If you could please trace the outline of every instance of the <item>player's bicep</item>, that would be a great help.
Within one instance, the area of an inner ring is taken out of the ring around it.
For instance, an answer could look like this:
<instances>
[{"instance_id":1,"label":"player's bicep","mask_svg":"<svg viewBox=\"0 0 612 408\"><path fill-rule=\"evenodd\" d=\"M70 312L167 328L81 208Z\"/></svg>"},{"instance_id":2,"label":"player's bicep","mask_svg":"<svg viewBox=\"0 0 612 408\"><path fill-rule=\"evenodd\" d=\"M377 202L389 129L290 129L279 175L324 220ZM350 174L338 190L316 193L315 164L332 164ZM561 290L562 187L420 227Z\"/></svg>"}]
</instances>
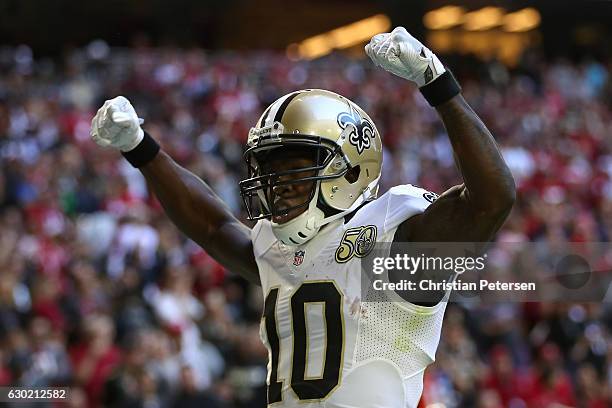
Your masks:
<instances>
[{"instance_id":1,"label":"player's bicep","mask_svg":"<svg viewBox=\"0 0 612 408\"><path fill-rule=\"evenodd\" d=\"M452 187L445 192L422 213L412 217L401 224L396 235L396 239L415 242L484 242L489 241L502 224L505 217L486 213L470 202L469 193L464 184Z\"/></svg>"}]
</instances>

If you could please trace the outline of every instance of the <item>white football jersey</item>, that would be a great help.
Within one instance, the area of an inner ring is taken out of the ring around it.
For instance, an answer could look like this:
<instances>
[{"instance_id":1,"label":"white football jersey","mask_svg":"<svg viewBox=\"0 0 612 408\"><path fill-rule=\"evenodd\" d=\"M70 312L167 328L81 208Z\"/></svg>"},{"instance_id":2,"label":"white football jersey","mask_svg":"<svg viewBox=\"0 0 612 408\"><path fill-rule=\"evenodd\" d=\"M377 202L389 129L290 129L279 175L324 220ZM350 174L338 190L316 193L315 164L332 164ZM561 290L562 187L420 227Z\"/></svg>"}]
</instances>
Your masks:
<instances>
[{"instance_id":1,"label":"white football jersey","mask_svg":"<svg viewBox=\"0 0 612 408\"><path fill-rule=\"evenodd\" d=\"M361 279L361 259L371 248L373 242L392 242L396 230L401 222L425 210L435 196L428 191L409 185L393 187L379 198L360 208L348 222L343 219L328 224L310 241L298 247L284 245L275 238L268 220L260 220L252 230L252 239L265 300L260 335L269 352L268 371L268 403L277 407L378 408L397 408L416 407L422 394L424 369L435 360L446 302L442 301L434 307L422 307L403 301L378 301L372 293L362 300Z\"/></svg>"}]
</instances>

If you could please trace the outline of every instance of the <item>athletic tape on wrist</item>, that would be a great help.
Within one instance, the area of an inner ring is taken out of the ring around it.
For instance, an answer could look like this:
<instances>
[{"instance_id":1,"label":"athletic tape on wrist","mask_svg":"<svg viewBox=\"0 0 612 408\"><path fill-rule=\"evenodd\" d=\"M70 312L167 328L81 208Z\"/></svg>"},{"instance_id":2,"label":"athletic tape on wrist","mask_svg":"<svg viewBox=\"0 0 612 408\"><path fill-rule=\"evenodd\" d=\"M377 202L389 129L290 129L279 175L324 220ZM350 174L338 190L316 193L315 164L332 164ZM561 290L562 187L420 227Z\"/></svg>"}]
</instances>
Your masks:
<instances>
[{"instance_id":1,"label":"athletic tape on wrist","mask_svg":"<svg viewBox=\"0 0 612 408\"><path fill-rule=\"evenodd\" d=\"M121 152L124 157L133 167L138 168L143 166L152 160L156 156L160 149L159 145L145 130L143 140L133 149L127 152Z\"/></svg>"},{"instance_id":2,"label":"athletic tape on wrist","mask_svg":"<svg viewBox=\"0 0 612 408\"><path fill-rule=\"evenodd\" d=\"M437 106L449 100L461 92L461 87L448 68L447 70L432 82L420 88L421 93L432 107Z\"/></svg>"}]
</instances>

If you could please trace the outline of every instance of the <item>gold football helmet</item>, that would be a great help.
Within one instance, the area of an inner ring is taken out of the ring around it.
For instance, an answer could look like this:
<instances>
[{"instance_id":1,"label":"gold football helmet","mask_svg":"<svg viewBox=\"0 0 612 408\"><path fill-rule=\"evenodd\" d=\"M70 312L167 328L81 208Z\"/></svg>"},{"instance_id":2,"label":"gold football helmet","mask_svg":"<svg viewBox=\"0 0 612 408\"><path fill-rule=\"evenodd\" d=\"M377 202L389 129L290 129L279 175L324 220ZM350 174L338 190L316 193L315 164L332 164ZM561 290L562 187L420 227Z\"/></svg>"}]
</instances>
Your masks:
<instances>
[{"instance_id":1,"label":"gold football helmet","mask_svg":"<svg viewBox=\"0 0 612 408\"><path fill-rule=\"evenodd\" d=\"M382 163L382 143L379 133L370 117L357 105L343 96L326 90L310 89L293 92L280 98L266 109L256 125L249 132L245 157L248 168L248 178L240 182L240 189L250 220L269 218L275 235L282 242L289 245L300 245L312 238L322 226L355 210L368 200L376 198ZM273 153L277 160L291 150L311 152L312 166L278 172L267 169L266 163ZM278 186L311 182L312 188L307 200L290 208L277 207L276 190ZM274 217L286 214L299 208L307 208L304 212L284 223L274 223Z\"/></svg>"}]
</instances>

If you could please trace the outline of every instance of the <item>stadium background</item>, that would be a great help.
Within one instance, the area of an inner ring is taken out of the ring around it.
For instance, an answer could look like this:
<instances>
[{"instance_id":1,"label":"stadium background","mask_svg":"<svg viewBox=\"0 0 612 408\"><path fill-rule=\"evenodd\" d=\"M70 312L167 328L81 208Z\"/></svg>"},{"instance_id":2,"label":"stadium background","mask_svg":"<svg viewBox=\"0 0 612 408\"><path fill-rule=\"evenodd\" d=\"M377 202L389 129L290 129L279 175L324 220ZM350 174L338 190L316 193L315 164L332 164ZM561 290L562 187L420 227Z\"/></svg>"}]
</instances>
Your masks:
<instances>
[{"instance_id":1,"label":"stadium background","mask_svg":"<svg viewBox=\"0 0 612 408\"><path fill-rule=\"evenodd\" d=\"M297 88L314 87L332 89L356 101L375 119L386 145L382 192L397 183L413 183L439 193L459 179L441 122L410 84L374 67L362 54L363 41L343 43L328 31L378 15L376 24L403 25L438 52L461 80L465 96L495 134L520 189L518 202L497 239L501 242L608 242L612 235L612 88L610 76L612 1L295 1L111 1L101 2L1 0L0 9L0 385L31 386L67 385L72 388L70 407L265 407L266 352L258 336L261 292L222 268L176 230L147 191L143 178L113 151L98 148L89 139L89 122L104 100L121 93L130 98L151 133L176 160L206 180L238 216L244 217L236 182L244 175L241 154L247 131L266 105L279 96ZM610 407L612 379L611 303L587 303L514 303L448 308L436 363L427 370L422 407ZM529 8L538 15L511 23L507 15ZM306 41L323 32L325 41ZM452 4L462 9L439 9Z\"/></svg>"}]
</instances>

